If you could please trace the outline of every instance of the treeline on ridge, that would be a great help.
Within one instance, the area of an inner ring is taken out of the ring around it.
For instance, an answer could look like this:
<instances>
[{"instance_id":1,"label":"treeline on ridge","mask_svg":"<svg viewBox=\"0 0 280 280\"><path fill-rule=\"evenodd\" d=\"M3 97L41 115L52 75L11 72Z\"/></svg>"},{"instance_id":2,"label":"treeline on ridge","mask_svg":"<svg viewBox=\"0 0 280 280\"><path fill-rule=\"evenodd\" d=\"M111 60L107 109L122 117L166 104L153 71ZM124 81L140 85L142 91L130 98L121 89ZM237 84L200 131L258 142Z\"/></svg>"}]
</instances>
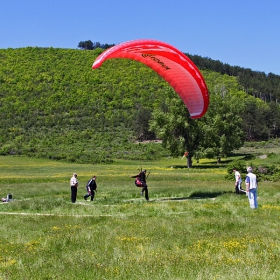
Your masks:
<instances>
[{"instance_id":1,"label":"treeline on ridge","mask_svg":"<svg viewBox=\"0 0 280 280\"><path fill-rule=\"evenodd\" d=\"M211 70L218 73L225 74L231 76L237 77L238 81L240 85L241 89L255 97L259 98L265 101L272 102L278 102L280 99L280 76L272 73L265 74L267 73L259 71L254 71L249 68L243 68L239 66L230 66L229 64L220 62L219 60L215 60L206 57L202 57L198 55L185 54L197 65L199 69L204 70Z\"/></svg>"}]
</instances>

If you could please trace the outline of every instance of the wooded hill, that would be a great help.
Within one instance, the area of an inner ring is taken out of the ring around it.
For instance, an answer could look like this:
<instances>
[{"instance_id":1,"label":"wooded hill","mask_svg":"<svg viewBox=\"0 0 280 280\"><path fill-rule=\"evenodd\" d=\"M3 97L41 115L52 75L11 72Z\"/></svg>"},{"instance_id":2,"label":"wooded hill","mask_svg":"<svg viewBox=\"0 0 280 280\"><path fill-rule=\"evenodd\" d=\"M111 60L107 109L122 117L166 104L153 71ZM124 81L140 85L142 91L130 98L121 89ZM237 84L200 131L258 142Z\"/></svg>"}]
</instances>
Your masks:
<instances>
[{"instance_id":1,"label":"wooded hill","mask_svg":"<svg viewBox=\"0 0 280 280\"><path fill-rule=\"evenodd\" d=\"M272 73L265 74L267 73L259 71L254 71L249 68L244 68L237 66L230 66L229 64L220 62L219 60L213 60L210 58L204 58L200 56L187 54L196 65L202 70L211 70L218 73L225 74L231 76L237 77L241 89L255 97L257 97L265 101L274 101L276 102L280 100L280 76Z\"/></svg>"},{"instance_id":2,"label":"wooded hill","mask_svg":"<svg viewBox=\"0 0 280 280\"><path fill-rule=\"evenodd\" d=\"M91 69L92 63L103 50L97 49L92 51L65 49L28 47L19 49L0 49L0 56L1 61L0 70L0 95L1 99L0 110L0 155L18 154L77 162L91 163L100 162L110 162L115 158L142 160L151 159L169 155L169 151L163 149L160 144L150 143L138 143L137 140L151 140L156 139L156 135L149 130L149 121L155 108L161 108L167 95L173 92L172 88L152 70L140 63L131 60L119 59L110 60L104 63L102 67L96 70ZM266 140L271 137L280 137L279 105L275 102L278 98L279 90L268 91L270 82L258 90L271 98L268 103L261 101L247 104L252 107L244 117L244 128L248 140ZM243 87L240 82L240 77L225 75L203 68L203 72L210 93L240 91ZM275 81L279 81L279 76L274 75ZM246 92L253 94L258 91L254 90Z\"/></svg>"}]
</instances>

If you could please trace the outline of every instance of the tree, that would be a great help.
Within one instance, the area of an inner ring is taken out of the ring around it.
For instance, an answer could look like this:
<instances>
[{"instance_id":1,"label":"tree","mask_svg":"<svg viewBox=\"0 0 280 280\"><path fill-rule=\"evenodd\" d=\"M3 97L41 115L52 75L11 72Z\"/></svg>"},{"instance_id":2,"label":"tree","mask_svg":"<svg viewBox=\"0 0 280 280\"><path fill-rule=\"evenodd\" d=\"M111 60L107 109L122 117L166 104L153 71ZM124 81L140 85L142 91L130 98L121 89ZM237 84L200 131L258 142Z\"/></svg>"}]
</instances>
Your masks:
<instances>
[{"instance_id":1,"label":"tree","mask_svg":"<svg viewBox=\"0 0 280 280\"><path fill-rule=\"evenodd\" d=\"M267 127L265 121L265 112L264 103L259 99L252 97L251 98L247 98L245 101L246 110L243 112L242 117L244 121L242 126L246 134L246 140L249 141L253 141L265 139L263 138L267 136Z\"/></svg>"},{"instance_id":2,"label":"tree","mask_svg":"<svg viewBox=\"0 0 280 280\"><path fill-rule=\"evenodd\" d=\"M216 158L219 163L222 157L229 155L233 150L241 147L244 142L244 133L242 129L242 119L240 115L243 110L243 93L230 94L224 85L220 85L210 96L210 105L207 113L200 119L191 119L186 108L179 98L174 97L176 96L166 98L163 108L154 111L152 120L150 123L150 129L155 132L157 136L161 139L164 147L170 150L173 156L183 155L187 151L188 153L188 168L192 167L192 157L198 159L204 156L211 158Z\"/></svg>"},{"instance_id":3,"label":"tree","mask_svg":"<svg viewBox=\"0 0 280 280\"><path fill-rule=\"evenodd\" d=\"M267 114L266 121L267 125L269 129L269 138L273 137L273 138L280 134L280 105L274 102L270 102L272 103L269 103L269 113Z\"/></svg>"},{"instance_id":4,"label":"tree","mask_svg":"<svg viewBox=\"0 0 280 280\"><path fill-rule=\"evenodd\" d=\"M80 41L78 45L78 49L79 48L87 50L92 50L94 49L94 45L92 41L90 40L86 40L88 41Z\"/></svg>"},{"instance_id":5,"label":"tree","mask_svg":"<svg viewBox=\"0 0 280 280\"><path fill-rule=\"evenodd\" d=\"M172 156L178 156L183 155L186 151L188 152L187 163L187 167L190 168L192 167L192 159L198 149L200 144L200 140L202 136L199 127L199 120L195 120L190 118L189 113L186 107L181 100L181 99L173 95L173 96L169 94L169 97L167 97L162 105L162 109L158 109L154 110L150 124L150 130L156 133L157 137L162 140L162 145L166 148L171 152Z\"/></svg>"},{"instance_id":6,"label":"tree","mask_svg":"<svg viewBox=\"0 0 280 280\"><path fill-rule=\"evenodd\" d=\"M242 98L243 94L227 93L225 90L213 92L210 96L210 105L208 111L203 119L201 128L203 132L203 141L201 141L201 148L205 157L211 158L216 157L218 164L221 160L221 157L227 156L235 149L240 148L243 144L245 139L242 127L243 120L240 116L244 110L244 99Z\"/></svg>"},{"instance_id":7,"label":"tree","mask_svg":"<svg viewBox=\"0 0 280 280\"><path fill-rule=\"evenodd\" d=\"M149 131L149 121L151 118L151 109L143 107L141 104L137 104L137 109L134 116L134 121L133 128L135 135L139 141L150 140L155 139L155 135L153 132Z\"/></svg>"},{"instance_id":8,"label":"tree","mask_svg":"<svg viewBox=\"0 0 280 280\"><path fill-rule=\"evenodd\" d=\"M78 45L78 49L79 48L86 50L94 50L99 48L104 50L109 48L113 46L114 46L114 44L110 44L106 43L107 44L102 44L99 42L94 42L94 43L90 40L86 40L88 41L80 41Z\"/></svg>"}]
</instances>

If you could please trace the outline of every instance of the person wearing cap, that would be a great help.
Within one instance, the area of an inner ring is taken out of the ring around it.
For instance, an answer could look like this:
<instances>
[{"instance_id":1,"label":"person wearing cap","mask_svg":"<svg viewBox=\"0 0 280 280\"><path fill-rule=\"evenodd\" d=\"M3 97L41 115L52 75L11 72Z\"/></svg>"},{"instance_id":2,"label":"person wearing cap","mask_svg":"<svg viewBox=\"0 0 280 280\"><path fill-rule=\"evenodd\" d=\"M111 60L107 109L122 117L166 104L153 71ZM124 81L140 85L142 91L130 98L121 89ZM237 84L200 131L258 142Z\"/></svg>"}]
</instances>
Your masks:
<instances>
[{"instance_id":1,"label":"person wearing cap","mask_svg":"<svg viewBox=\"0 0 280 280\"><path fill-rule=\"evenodd\" d=\"M145 192L145 198L148 202L149 201L148 188L148 186L146 182L147 177L146 176L146 170L143 170L138 174L130 177L132 178L136 178L135 180L135 184L137 187L141 187L142 189L140 194L143 195Z\"/></svg>"},{"instance_id":2,"label":"person wearing cap","mask_svg":"<svg viewBox=\"0 0 280 280\"><path fill-rule=\"evenodd\" d=\"M246 176L246 181L245 179L246 185L246 193L248 197L250 206L252 209L256 209L258 207L257 196L257 192L258 184L257 177L252 171L252 167L248 167L247 170L248 174Z\"/></svg>"},{"instance_id":3,"label":"person wearing cap","mask_svg":"<svg viewBox=\"0 0 280 280\"><path fill-rule=\"evenodd\" d=\"M71 194L71 199L72 203L75 203L76 202L77 194L78 182L77 178L77 174L75 173L74 173L70 180Z\"/></svg>"}]
</instances>

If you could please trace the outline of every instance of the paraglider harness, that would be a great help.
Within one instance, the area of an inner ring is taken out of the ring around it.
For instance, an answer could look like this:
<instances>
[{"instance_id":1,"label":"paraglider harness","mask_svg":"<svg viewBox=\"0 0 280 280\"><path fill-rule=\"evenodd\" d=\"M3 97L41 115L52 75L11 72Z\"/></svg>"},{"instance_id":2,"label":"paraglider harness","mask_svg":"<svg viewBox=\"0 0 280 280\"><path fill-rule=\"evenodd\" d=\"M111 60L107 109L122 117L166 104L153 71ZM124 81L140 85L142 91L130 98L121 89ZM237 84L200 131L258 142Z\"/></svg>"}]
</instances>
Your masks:
<instances>
[{"instance_id":1,"label":"paraglider harness","mask_svg":"<svg viewBox=\"0 0 280 280\"><path fill-rule=\"evenodd\" d=\"M4 202L9 202L13 201L13 197L12 194L8 194L6 198L1 198L1 201Z\"/></svg>"},{"instance_id":2,"label":"paraglider harness","mask_svg":"<svg viewBox=\"0 0 280 280\"><path fill-rule=\"evenodd\" d=\"M142 171L138 174L135 180L135 183L136 187L143 187L143 184L146 184L146 180L147 180L150 173L150 171L146 177L145 171L146 173L146 170L142 170L144 171L140 170Z\"/></svg>"},{"instance_id":3,"label":"paraglider harness","mask_svg":"<svg viewBox=\"0 0 280 280\"><path fill-rule=\"evenodd\" d=\"M140 177L137 177L135 181L136 188L137 187L142 187L142 182L140 181Z\"/></svg>"}]
</instances>

